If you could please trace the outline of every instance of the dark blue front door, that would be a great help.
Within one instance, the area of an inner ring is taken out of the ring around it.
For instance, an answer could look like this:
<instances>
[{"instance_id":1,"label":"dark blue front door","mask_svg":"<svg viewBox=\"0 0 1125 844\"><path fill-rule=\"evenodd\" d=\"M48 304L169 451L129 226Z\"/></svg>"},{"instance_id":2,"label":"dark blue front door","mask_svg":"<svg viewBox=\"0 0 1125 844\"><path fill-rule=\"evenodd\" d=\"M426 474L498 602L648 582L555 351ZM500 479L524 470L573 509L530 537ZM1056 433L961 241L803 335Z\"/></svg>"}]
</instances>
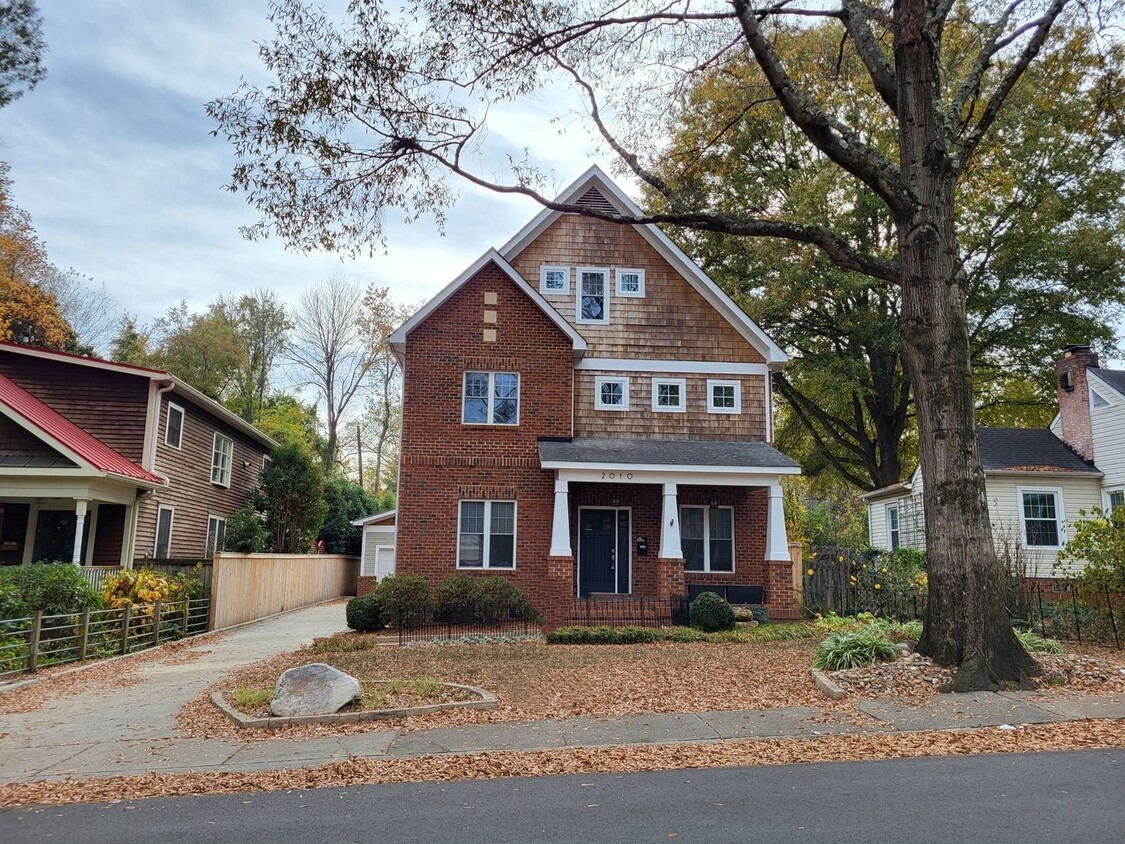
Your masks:
<instances>
[{"instance_id":1,"label":"dark blue front door","mask_svg":"<svg viewBox=\"0 0 1125 844\"><path fill-rule=\"evenodd\" d=\"M584 597L594 593L629 592L628 551L629 535L627 511L611 509L581 509L579 521L579 594Z\"/></svg>"}]
</instances>

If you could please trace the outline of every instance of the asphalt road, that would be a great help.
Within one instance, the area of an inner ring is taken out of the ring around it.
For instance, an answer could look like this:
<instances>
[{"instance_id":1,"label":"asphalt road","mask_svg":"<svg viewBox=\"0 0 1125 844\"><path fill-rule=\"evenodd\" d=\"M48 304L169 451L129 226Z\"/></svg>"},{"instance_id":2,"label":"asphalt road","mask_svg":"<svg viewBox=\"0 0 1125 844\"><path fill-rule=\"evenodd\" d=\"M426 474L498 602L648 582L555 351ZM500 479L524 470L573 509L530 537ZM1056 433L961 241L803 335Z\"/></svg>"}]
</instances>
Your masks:
<instances>
[{"instance_id":1,"label":"asphalt road","mask_svg":"<svg viewBox=\"0 0 1125 844\"><path fill-rule=\"evenodd\" d=\"M114 805L85 805L0 812L0 843L11 844L40 841L127 844L254 842L388 842L392 844L503 842L644 842L770 844L789 842L852 844L985 841L994 844L1068 841L1090 844L1125 841L1125 751L1072 752L703 770L617 775L593 775L300 791L266 794L157 799Z\"/></svg>"}]
</instances>

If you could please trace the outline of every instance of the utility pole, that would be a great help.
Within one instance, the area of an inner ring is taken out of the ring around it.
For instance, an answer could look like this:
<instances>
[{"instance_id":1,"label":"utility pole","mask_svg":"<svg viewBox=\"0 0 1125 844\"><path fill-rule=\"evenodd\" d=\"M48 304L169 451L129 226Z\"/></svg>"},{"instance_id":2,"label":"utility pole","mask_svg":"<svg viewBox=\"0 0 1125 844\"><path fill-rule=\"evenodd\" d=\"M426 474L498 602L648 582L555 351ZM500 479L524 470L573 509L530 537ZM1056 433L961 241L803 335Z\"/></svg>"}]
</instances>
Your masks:
<instances>
[{"instance_id":1,"label":"utility pole","mask_svg":"<svg viewBox=\"0 0 1125 844\"><path fill-rule=\"evenodd\" d=\"M356 435L358 462L359 482L360 486L365 489L363 469L363 458L361 434L361 423L357 421L356 426Z\"/></svg>"}]
</instances>

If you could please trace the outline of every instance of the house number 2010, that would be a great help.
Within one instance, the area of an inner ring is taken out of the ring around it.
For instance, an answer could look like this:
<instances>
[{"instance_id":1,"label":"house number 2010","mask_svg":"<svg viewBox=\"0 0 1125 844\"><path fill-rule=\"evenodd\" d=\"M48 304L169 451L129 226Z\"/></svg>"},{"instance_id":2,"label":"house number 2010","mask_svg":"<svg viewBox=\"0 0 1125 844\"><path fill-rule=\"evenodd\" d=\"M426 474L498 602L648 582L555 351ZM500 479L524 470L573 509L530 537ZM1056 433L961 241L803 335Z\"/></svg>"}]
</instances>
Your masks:
<instances>
[{"instance_id":1,"label":"house number 2010","mask_svg":"<svg viewBox=\"0 0 1125 844\"><path fill-rule=\"evenodd\" d=\"M634 476L632 472L623 473L621 472L609 472L603 471L601 474L601 480L615 480L617 479L632 480Z\"/></svg>"}]
</instances>

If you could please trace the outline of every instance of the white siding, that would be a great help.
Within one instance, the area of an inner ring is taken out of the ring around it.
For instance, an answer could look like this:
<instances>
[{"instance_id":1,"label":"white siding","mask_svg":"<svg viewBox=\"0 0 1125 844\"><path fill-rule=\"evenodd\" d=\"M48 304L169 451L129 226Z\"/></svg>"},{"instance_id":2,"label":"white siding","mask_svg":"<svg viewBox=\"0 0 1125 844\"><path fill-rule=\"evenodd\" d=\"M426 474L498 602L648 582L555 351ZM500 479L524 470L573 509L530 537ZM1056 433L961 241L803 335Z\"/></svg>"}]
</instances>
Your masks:
<instances>
[{"instance_id":1,"label":"white siding","mask_svg":"<svg viewBox=\"0 0 1125 844\"><path fill-rule=\"evenodd\" d=\"M1072 534L1072 525L1081 518L1080 511L1088 511L1100 505L1099 479L1091 477L1061 478L1057 476L991 476L986 477L986 489L991 522L998 549L1003 547L1006 541L1018 541L1023 548L1021 531L1019 489L1050 489L1060 491L1062 499L1063 519L1062 531L1064 540ZM1028 576L1049 577L1082 568L1071 564L1057 567L1058 551L1046 549L1024 549L1029 565Z\"/></svg>"},{"instance_id":2,"label":"white siding","mask_svg":"<svg viewBox=\"0 0 1125 844\"><path fill-rule=\"evenodd\" d=\"M900 507L900 520L907 510L906 503L910 495L903 494L899 496L891 496L868 502L869 532L869 542L872 547L886 550L890 550L890 539L887 524L887 505L898 504Z\"/></svg>"},{"instance_id":3,"label":"white siding","mask_svg":"<svg viewBox=\"0 0 1125 844\"><path fill-rule=\"evenodd\" d=\"M372 526L364 528L364 536L362 568L361 576L376 576L375 554L377 546L383 545L394 547L395 543L395 526Z\"/></svg>"},{"instance_id":4,"label":"white siding","mask_svg":"<svg viewBox=\"0 0 1125 844\"><path fill-rule=\"evenodd\" d=\"M1102 481L1102 488L1106 493L1125 487L1125 399L1107 385L1097 379L1096 371L1088 371L1091 376L1090 381L1091 385L1102 396L1111 402L1110 407L1091 408L1091 419L1094 448L1094 463L1106 475ZM1105 506L1107 501L1103 499L1101 506Z\"/></svg>"}]
</instances>

